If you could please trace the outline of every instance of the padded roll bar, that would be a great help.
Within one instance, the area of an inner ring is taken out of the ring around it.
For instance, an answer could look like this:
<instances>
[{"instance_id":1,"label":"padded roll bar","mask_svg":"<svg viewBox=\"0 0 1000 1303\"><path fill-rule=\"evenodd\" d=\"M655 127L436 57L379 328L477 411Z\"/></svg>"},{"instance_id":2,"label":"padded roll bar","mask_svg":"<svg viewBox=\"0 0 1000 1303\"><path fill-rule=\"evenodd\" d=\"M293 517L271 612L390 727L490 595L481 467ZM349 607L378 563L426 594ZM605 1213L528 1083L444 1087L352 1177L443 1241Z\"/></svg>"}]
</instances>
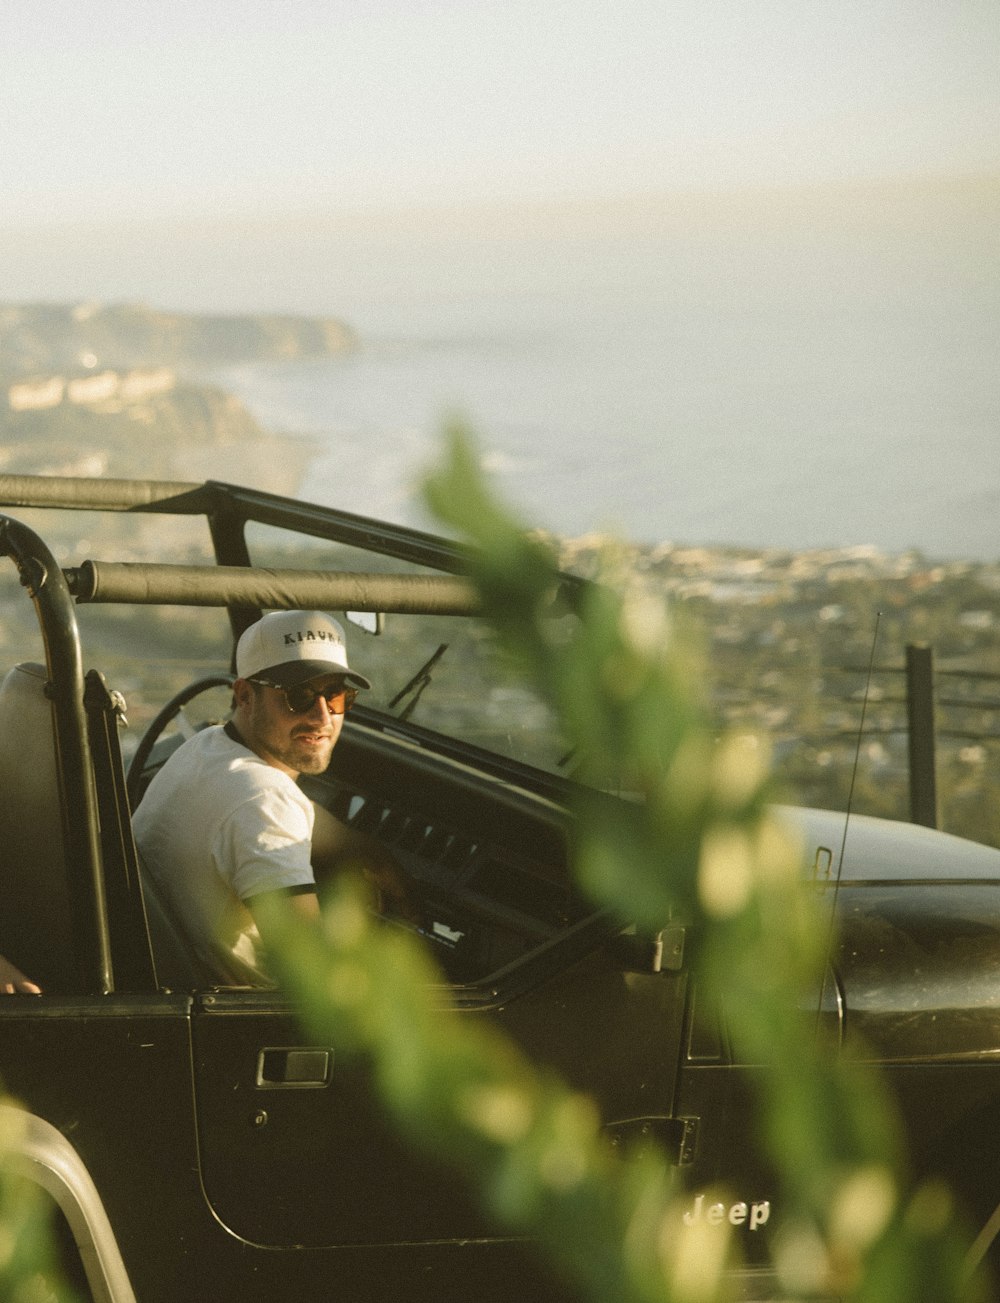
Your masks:
<instances>
[{"instance_id":1,"label":"padded roll bar","mask_svg":"<svg viewBox=\"0 0 1000 1303\"><path fill-rule=\"evenodd\" d=\"M191 606L249 606L262 609L327 609L369 612L422 613L440 615L473 615L481 609L472 585L457 576L336 572L232 566L192 566L86 561L78 568L65 571L69 589L79 603L128 603Z\"/></svg>"},{"instance_id":2,"label":"padded roll bar","mask_svg":"<svg viewBox=\"0 0 1000 1303\"><path fill-rule=\"evenodd\" d=\"M163 505L198 494L204 486L197 483L122 479L24 475L0 475L0 501L4 506L27 507L53 507L78 510L133 510Z\"/></svg>"}]
</instances>

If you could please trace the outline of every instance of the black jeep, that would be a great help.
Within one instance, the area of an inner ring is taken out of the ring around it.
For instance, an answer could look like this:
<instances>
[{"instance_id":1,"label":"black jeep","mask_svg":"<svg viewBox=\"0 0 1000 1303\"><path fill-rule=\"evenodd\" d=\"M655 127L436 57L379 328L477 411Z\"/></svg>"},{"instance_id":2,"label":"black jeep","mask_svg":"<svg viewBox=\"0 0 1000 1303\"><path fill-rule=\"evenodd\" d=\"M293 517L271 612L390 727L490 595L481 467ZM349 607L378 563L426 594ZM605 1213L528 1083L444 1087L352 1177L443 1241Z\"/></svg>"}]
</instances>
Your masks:
<instances>
[{"instance_id":1,"label":"black jeep","mask_svg":"<svg viewBox=\"0 0 1000 1303\"><path fill-rule=\"evenodd\" d=\"M21 1159L62 1211L89 1291L96 1300L285 1299L554 1299L563 1295L528 1246L485 1224L455 1179L408 1153L383 1120L362 1067L339 1061L336 1046L307 1044L281 990L213 985L138 863L129 818L151 775L196 721L225 715L234 639L267 608L314 607L345 613L357 641L351 657L377 685L348 719L328 773L302 781L313 800L389 844L420 895L423 931L465 1011L494 1018L534 1056L592 1095L614 1134L654 1136L690 1197L689 1216L733 1225L754 1261L765 1262L775 1193L754 1148L749 1071L734 1060L725 1024L694 1001L680 928L649 952L609 945L610 922L581 898L569 875L566 813L571 787L553 720L496 653L463 578L461 548L428 534L221 483L199 485L0 476L0 543L33 603L38 626L25 633L23 594L5 591L0 698L0 952L44 987L41 997L0 998L0 1081L27 1114ZM1000 851L909 825L799 811L818 888L835 898L840 929L821 994L820 1035L860 1031L899 1093L917 1170L952 1178L984 1229L974 1252L982 1257L1000 1223L1000 1167L989 1129L1000 1094ZM150 545L182 562L163 566L140 559ZM121 561L87 557L107 540ZM704 1192L724 1182L732 1196L724 1205Z\"/></svg>"}]
</instances>

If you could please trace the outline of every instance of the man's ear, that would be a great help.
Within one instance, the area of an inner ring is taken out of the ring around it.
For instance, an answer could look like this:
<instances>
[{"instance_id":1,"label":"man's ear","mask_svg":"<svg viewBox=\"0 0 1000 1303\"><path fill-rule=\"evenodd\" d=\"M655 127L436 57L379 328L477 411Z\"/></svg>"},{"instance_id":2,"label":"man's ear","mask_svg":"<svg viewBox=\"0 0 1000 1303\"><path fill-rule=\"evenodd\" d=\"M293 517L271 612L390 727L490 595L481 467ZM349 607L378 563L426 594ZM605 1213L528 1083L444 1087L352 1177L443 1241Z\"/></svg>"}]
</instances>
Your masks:
<instances>
[{"instance_id":1,"label":"man's ear","mask_svg":"<svg viewBox=\"0 0 1000 1303\"><path fill-rule=\"evenodd\" d=\"M250 682L245 679L237 678L233 684L233 698L234 706L239 707L247 704L253 694L253 688Z\"/></svg>"}]
</instances>

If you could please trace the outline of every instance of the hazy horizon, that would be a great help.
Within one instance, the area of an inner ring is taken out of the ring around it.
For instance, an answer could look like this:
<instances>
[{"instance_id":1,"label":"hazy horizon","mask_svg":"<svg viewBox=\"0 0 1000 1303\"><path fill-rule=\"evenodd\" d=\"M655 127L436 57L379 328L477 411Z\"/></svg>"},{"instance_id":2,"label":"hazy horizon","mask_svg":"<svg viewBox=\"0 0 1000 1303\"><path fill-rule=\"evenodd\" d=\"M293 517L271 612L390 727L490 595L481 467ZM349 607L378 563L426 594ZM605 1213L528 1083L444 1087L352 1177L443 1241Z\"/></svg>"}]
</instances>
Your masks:
<instances>
[{"instance_id":1,"label":"hazy horizon","mask_svg":"<svg viewBox=\"0 0 1000 1303\"><path fill-rule=\"evenodd\" d=\"M816 256L834 251L861 264L912 257L925 269L936 259L967 284L995 284L1000 266L1000 169L995 173L899 177L793 185L698 189L597 198L558 199L365 210L315 211L268 216L50 222L16 225L0 221L0 302L136 301L161 310L275 312L343 316L335 278L324 278L321 267L364 256L388 259L405 295L405 281L419 275L420 249L480 245L516 262L518 246L564 241L551 249L553 259L565 267L593 240L610 249L654 240L664 251L687 248L701 237L724 240L749 252L783 234ZM282 274L310 251L320 271L315 277L282 279Z\"/></svg>"}]
</instances>

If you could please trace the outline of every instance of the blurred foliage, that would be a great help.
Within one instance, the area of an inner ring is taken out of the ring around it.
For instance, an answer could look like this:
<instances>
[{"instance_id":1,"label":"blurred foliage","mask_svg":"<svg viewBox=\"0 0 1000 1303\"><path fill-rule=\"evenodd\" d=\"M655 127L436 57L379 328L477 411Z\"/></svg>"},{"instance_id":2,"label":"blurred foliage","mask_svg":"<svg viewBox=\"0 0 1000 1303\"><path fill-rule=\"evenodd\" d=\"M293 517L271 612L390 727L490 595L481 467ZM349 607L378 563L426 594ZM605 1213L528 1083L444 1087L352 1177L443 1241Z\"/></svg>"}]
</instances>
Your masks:
<instances>
[{"instance_id":1,"label":"blurred foliage","mask_svg":"<svg viewBox=\"0 0 1000 1303\"><path fill-rule=\"evenodd\" d=\"M469 572L503 641L556 713L575 750L581 778L602 786L617 772L633 799L581 802L574 814L574 857L581 884L595 902L650 935L675 918L690 925L694 968L711 1001L724 1001L740 1061L762 1064L759 1122L769 1141L785 1214L774 1236L782 1288L789 1296L944 1303L982 1297L977 1286L964 1280L948 1191L935 1185L909 1189L897 1118L877 1076L858 1061L836 1053L815 1031L830 926L804 882L798 849L768 811L772 793L765 747L754 736L712 736L697 651L689 635L607 559L602 582L578 595L576 632L553 638L546 615L559 594L554 554L498 504L484 485L469 441L456 430L445 467L428 482L428 498L441 519L475 545ZM613 1156L591 1102L535 1069L490 1026L443 1006L441 980L411 936L371 925L362 899L343 886L326 906L321 933L287 921L282 978L298 998L311 1033L370 1060L388 1111L413 1144L461 1166L494 1220L536 1238L582 1296L599 1301L725 1299L734 1251L722 1228L684 1225L674 1171L651 1149Z\"/></svg>"}]
</instances>

